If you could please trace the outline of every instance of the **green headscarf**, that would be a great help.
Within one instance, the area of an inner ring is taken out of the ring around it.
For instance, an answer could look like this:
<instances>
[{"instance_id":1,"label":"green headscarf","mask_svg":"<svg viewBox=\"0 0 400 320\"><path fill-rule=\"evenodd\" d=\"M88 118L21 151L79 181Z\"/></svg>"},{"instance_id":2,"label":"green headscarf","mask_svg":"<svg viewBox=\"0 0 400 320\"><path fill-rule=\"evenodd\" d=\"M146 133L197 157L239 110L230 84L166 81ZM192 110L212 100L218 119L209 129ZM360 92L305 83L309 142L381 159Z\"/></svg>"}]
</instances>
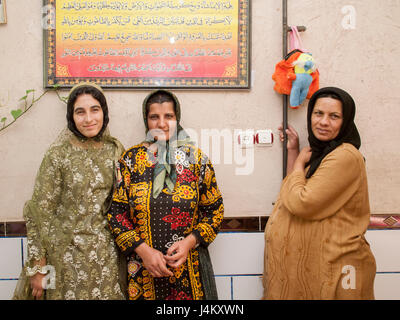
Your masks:
<instances>
[{"instance_id":1,"label":"green headscarf","mask_svg":"<svg viewBox=\"0 0 400 320\"><path fill-rule=\"evenodd\" d=\"M175 150L179 147L188 144L194 144L190 139L190 137L181 126L180 123L181 113L179 100L177 98L172 92L165 90L157 90L150 93L143 102L142 108L144 121L146 129L146 142L150 144L157 143L157 159L153 175L153 197L157 198L162 191L165 184L169 191L173 192L177 178L175 164ZM147 104L149 99L159 93L164 93L171 97L174 102L174 107L177 123L176 129L175 131L168 141L156 141L149 132L147 120Z\"/></svg>"}]
</instances>

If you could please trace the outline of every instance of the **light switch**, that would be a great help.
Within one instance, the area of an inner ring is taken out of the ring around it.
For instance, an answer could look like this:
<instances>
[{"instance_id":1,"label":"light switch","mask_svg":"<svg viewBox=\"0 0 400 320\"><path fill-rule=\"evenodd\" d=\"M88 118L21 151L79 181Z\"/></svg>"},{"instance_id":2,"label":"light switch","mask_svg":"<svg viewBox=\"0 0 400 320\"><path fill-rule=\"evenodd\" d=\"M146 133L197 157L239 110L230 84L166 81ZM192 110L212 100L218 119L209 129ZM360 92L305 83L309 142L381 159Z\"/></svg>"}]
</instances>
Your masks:
<instances>
[{"instance_id":1,"label":"light switch","mask_svg":"<svg viewBox=\"0 0 400 320\"><path fill-rule=\"evenodd\" d=\"M242 148L250 148L254 147L255 141L255 139L254 130L247 130L245 131L240 131L238 134L238 143L241 147Z\"/></svg>"},{"instance_id":2,"label":"light switch","mask_svg":"<svg viewBox=\"0 0 400 320\"><path fill-rule=\"evenodd\" d=\"M257 130L255 136L255 142L257 145L261 145L270 146L273 144L273 134L272 130L268 129L266 130Z\"/></svg>"}]
</instances>

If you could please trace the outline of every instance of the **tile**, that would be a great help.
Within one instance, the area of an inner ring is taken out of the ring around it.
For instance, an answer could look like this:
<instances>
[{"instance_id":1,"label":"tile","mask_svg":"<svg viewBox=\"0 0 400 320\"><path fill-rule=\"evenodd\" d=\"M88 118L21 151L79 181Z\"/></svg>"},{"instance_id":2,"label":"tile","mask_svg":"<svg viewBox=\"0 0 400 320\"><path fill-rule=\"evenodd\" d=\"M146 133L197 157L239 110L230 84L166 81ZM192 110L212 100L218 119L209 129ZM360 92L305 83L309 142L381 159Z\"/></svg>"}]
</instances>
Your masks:
<instances>
[{"instance_id":1,"label":"tile","mask_svg":"<svg viewBox=\"0 0 400 320\"><path fill-rule=\"evenodd\" d=\"M263 232L269 216L251 216L249 217L225 217L221 226L221 232ZM389 230L400 229L400 214L372 214L369 229L373 230L377 229L382 230ZM7 236L26 236L26 226L24 221L18 221L16 222L0 222L0 237Z\"/></svg>"},{"instance_id":2,"label":"tile","mask_svg":"<svg viewBox=\"0 0 400 320\"><path fill-rule=\"evenodd\" d=\"M6 236L9 237L17 237L26 236L26 226L25 222L7 222L6 225Z\"/></svg>"},{"instance_id":3,"label":"tile","mask_svg":"<svg viewBox=\"0 0 400 320\"><path fill-rule=\"evenodd\" d=\"M400 300L400 273L377 273L376 276L374 285L375 299L378 300Z\"/></svg>"},{"instance_id":4,"label":"tile","mask_svg":"<svg viewBox=\"0 0 400 320\"><path fill-rule=\"evenodd\" d=\"M262 278L260 274L260 276L236 276L232 277L233 300L257 300L261 299L263 292ZM376 275L374 288L376 300L400 300L400 273L379 273Z\"/></svg>"},{"instance_id":5,"label":"tile","mask_svg":"<svg viewBox=\"0 0 400 320\"><path fill-rule=\"evenodd\" d=\"M17 280L0 280L0 300L11 300L12 297L17 283Z\"/></svg>"},{"instance_id":6,"label":"tile","mask_svg":"<svg viewBox=\"0 0 400 320\"><path fill-rule=\"evenodd\" d=\"M237 276L233 277L233 282L232 286L233 290L233 300L260 300L263 295L263 288L262 279L261 275L257 275L253 276Z\"/></svg>"},{"instance_id":7,"label":"tile","mask_svg":"<svg viewBox=\"0 0 400 320\"><path fill-rule=\"evenodd\" d=\"M260 232L237 233L236 231L232 233L219 233L216 239L209 245L209 250L215 274L219 275L259 274L263 273L264 241L264 234Z\"/></svg>"},{"instance_id":8,"label":"tile","mask_svg":"<svg viewBox=\"0 0 400 320\"><path fill-rule=\"evenodd\" d=\"M22 264L25 264L27 257L27 239L28 238L24 237L22 239L23 242L22 247Z\"/></svg>"},{"instance_id":9,"label":"tile","mask_svg":"<svg viewBox=\"0 0 400 320\"><path fill-rule=\"evenodd\" d=\"M232 277L228 276L216 276L215 278L217 289L218 295L218 299L221 300L232 300L232 296L231 292L232 286L231 287Z\"/></svg>"},{"instance_id":10,"label":"tile","mask_svg":"<svg viewBox=\"0 0 400 320\"><path fill-rule=\"evenodd\" d=\"M375 257L377 266L377 272L389 272L400 271L400 230L398 229L391 230L385 229L387 230L367 230L366 235L366 239L370 244L371 249Z\"/></svg>"},{"instance_id":11,"label":"tile","mask_svg":"<svg viewBox=\"0 0 400 320\"><path fill-rule=\"evenodd\" d=\"M383 215L373 214L370 219L369 229L399 229L400 227L400 215L398 214L392 214L394 215L387 214Z\"/></svg>"},{"instance_id":12,"label":"tile","mask_svg":"<svg viewBox=\"0 0 400 320\"><path fill-rule=\"evenodd\" d=\"M0 279L18 278L22 269L21 241L21 238L0 238Z\"/></svg>"},{"instance_id":13,"label":"tile","mask_svg":"<svg viewBox=\"0 0 400 320\"><path fill-rule=\"evenodd\" d=\"M264 232L266 225L268 221L269 216L265 216L267 217L260 217L260 228L261 232Z\"/></svg>"},{"instance_id":14,"label":"tile","mask_svg":"<svg viewBox=\"0 0 400 320\"><path fill-rule=\"evenodd\" d=\"M224 218L223 222L222 223L220 231L223 232L241 231L243 232L260 231L259 217L236 217L234 218Z\"/></svg>"}]
</instances>

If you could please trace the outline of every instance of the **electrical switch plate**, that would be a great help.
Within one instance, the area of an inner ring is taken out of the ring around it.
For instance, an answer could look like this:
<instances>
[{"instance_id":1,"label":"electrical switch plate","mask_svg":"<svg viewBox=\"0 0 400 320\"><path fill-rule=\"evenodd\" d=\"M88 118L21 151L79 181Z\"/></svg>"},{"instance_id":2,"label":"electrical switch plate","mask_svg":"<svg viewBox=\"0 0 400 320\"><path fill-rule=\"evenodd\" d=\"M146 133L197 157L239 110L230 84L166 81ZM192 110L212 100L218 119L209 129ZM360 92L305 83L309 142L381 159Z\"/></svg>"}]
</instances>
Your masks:
<instances>
[{"instance_id":1,"label":"electrical switch plate","mask_svg":"<svg viewBox=\"0 0 400 320\"><path fill-rule=\"evenodd\" d=\"M241 148L250 148L254 147L255 141L255 139L254 130L247 130L245 131L240 131L238 134L238 144L239 144Z\"/></svg>"},{"instance_id":2,"label":"electrical switch plate","mask_svg":"<svg viewBox=\"0 0 400 320\"><path fill-rule=\"evenodd\" d=\"M272 146L273 142L273 134L272 130L268 129L266 130L257 130L255 136L255 142L257 145Z\"/></svg>"}]
</instances>

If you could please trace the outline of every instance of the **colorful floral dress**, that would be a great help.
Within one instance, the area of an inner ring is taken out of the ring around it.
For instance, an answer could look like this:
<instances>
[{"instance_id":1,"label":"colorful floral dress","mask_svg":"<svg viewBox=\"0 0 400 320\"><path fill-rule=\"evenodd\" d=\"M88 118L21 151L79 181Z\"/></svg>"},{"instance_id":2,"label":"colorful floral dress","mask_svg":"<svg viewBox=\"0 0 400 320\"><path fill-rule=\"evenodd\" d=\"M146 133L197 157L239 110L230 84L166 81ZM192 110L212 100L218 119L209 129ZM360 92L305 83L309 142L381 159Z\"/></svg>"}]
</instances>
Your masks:
<instances>
[{"instance_id":1,"label":"colorful floral dress","mask_svg":"<svg viewBox=\"0 0 400 320\"><path fill-rule=\"evenodd\" d=\"M156 157L141 143L126 151L119 162L117 188L114 193L112 206L108 214L109 223L117 244L121 250L128 258L128 286L129 298L133 300L139 299L192 300L204 299L204 290L199 270L199 248L195 248L189 251L187 261L176 269L169 268L175 275L168 277L156 278L151 276L143 266L140 258L133 250L143 242L165 254L170 246L175 242L183 239L192 232L200 242L200 246L207 247L215 238L222 222L224 209L222 197L217 185L214 170L211 163L201 150L190 145L186 145L176 148L174 156L176 165L177 181L172 194L166 187L156 199L152 196L152 180Z\"/></svg>"}]
</instances>

